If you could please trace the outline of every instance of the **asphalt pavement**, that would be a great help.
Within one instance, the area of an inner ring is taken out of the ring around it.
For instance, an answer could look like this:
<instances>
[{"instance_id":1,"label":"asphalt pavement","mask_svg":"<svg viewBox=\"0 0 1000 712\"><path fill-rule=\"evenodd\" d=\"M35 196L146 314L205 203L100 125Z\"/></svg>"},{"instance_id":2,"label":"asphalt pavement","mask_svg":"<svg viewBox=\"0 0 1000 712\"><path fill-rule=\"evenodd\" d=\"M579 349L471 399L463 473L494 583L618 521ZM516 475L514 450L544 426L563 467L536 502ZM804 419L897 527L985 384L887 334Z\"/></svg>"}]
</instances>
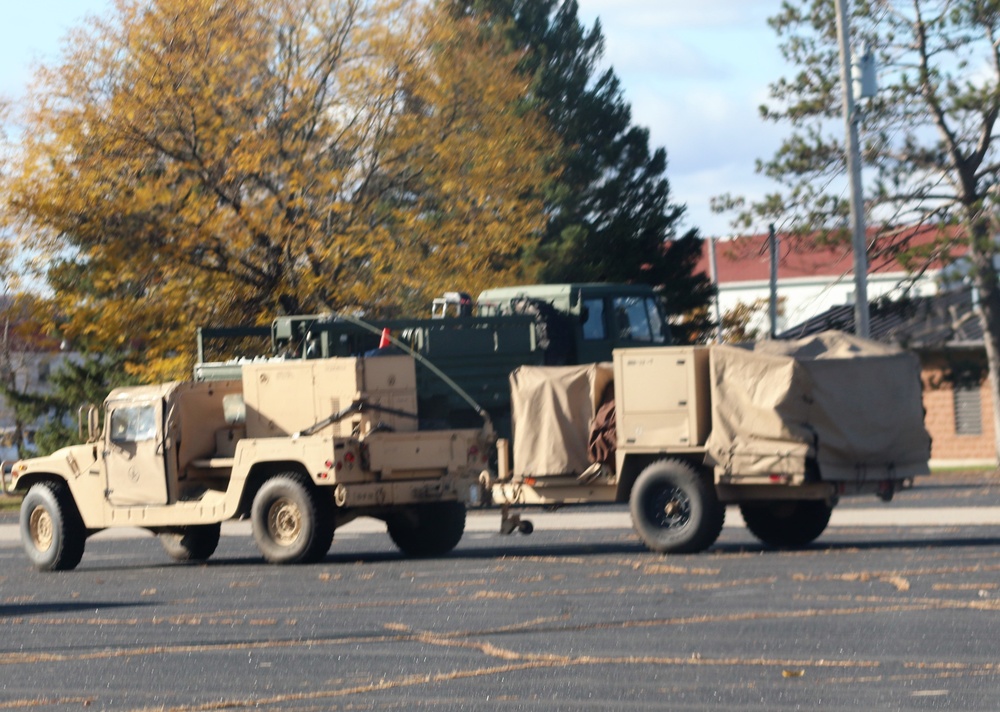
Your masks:
<instances>
[{"instance_id":1,"label":"asphalt pavement","mask_svg":"<svg viewBox=\"0 0 1000 712\"><path fill-rule=\"evenodd\" d=\"M266 566L239 524L229 527L216 555L207 564L185 565L171 562L152 536L100 536L90 539L79 569L57 575L34 572L8 533L14 522L6 515L0 560L0 709L64 710L590 710L997 710L1000 686L996 647L1000 626L1000 479L988 474L923 479L888 505L873 499L843 501L826 533L810 548L793 552L769 551L753 539L733 510L717 545L702 555L664 557L645 551L620 508L533 513L533 535L500 536L496 511L472 513L467 534L451 556L423 560L403 559L375 522L338 530L332 551L320 565Z\"/></svg>"}]
</instances>

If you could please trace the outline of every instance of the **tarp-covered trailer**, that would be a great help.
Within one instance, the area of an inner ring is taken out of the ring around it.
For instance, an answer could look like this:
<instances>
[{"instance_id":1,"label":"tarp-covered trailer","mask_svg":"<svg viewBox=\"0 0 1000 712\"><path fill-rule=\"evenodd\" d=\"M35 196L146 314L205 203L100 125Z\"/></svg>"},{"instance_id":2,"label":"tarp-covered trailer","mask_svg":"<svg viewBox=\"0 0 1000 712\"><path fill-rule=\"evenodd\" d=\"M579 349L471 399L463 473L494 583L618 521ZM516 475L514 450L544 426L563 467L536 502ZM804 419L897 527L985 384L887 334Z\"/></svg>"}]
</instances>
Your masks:
<instances>
[{"instance_id":1,"label":"tarp-covered trailer","mask_svg":"<svg viewBox=\"0 0 1000 712\"><path fill-rule=\"evenodd\" d=\"M903 484L929 472L930 439L925 429L917 357L901 348L828 331L805 340L764 342L745 346L652 347L615 351L613 363L568 367L522 367L511 375L513 426L513 467L501 456L498 481L490 483L494 501L503 505L507 530L520 523L510 506L629 502L635 528L649 548L663 552L697 552L713 544L721 530L727 504L738 504L749 529L766 544L783 548L807 545L824 531L833 508L841 495L875 494L887 501Z\"/></svg>"}]
</instances>

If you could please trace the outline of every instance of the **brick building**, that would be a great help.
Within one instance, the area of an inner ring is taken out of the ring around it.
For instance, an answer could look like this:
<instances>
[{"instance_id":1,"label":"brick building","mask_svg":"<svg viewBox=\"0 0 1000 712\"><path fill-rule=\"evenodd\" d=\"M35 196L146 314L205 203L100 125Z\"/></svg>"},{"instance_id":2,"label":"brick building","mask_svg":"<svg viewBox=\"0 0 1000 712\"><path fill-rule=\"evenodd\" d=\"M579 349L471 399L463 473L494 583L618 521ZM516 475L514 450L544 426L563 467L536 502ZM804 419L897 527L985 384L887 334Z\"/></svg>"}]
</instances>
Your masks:
<instances>
[{"instance_id":1,"label":"brick building","mask_svg":"<svg viewBox=\"0 0 1000 712\"><path fill-rule=\"evenodd\" d=\"M940 354L922 354L922 378L924 386L925 424L932 438L932 458L941 461L996 461L996 456L992 409L992 397L985 378L980 381L963 384L954 382L948 377L951 367L946 357ZM985 356L982 365L985 369Z\"/></svg>"}]
</instances>

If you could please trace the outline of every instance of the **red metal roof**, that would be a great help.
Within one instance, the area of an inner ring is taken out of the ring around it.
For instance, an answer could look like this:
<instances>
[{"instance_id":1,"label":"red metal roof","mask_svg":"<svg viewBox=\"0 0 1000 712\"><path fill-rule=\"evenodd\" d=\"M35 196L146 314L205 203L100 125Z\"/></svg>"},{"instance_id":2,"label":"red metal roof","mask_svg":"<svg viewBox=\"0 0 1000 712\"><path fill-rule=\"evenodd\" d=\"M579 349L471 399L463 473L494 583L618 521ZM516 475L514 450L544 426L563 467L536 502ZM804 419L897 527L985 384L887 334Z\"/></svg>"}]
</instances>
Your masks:
<instances>
[{"instance_id":1,"label":"red metal roof","mask_svg":"<svg viewBox=\"0 0 1000 712\"><path fill-rule=\"evenodd\" d=\"M853 274L853 253L849 239L818 245L815 236L778 234L779 254L778 279L818 277L839 277L845 274ZM907 271L895 255L894 245L905 244L909 250L928 254L917 259L923 264L929 259L932 267L940 268L944 263L939 247L935 244L943 234L938 227L900 228L890 234L879 235L873 230L869 231L869 273L880 272ZM752 235L716 242L716 264L719 284L769 280L770 260L767 235ZM966 249L959 228L947 227L944 232L951 257L965 253ZM701 258L695 271L710 274L708 256L709 241L705 239Z\"/></svg>"}]
</instances>

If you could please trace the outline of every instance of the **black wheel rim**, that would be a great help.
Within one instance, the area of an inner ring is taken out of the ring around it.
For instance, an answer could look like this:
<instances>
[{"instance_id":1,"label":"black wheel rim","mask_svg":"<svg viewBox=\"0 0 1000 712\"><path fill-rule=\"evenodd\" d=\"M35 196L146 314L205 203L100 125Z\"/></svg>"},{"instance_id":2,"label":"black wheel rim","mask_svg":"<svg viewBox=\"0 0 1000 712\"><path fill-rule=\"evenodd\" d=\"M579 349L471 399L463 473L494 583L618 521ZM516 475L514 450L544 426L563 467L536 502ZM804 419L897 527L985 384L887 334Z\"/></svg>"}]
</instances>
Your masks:
<instances>
[{"instance_id":1,"label":"black wheel rim","mask_svg":"<svg viewBox=\"0 0 1000 712\"><path fill-rule=\"evenodd\" d=\"M659 489L652 493L647 503L646 512L648 520L660 529L671 530L680 529L688 524L691 518L691 500L682 489L667 486Z\"/></svg>"}]
</instances>

